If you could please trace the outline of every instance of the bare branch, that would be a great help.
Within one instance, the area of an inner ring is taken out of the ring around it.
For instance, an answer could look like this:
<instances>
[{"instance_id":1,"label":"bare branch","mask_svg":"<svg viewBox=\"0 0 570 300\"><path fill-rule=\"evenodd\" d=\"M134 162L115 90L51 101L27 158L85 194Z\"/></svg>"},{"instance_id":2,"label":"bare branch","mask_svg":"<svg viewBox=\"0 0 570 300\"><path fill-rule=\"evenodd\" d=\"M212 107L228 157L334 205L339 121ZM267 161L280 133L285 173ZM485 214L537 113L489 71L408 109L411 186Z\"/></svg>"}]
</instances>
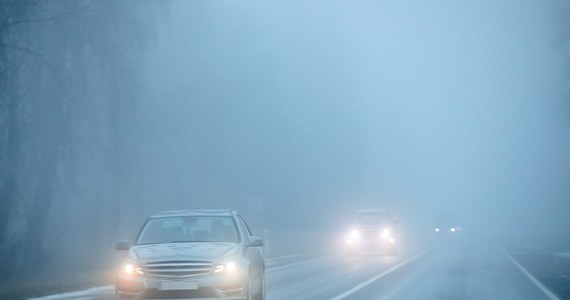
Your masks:
<instances>
[{"instance_id":1,"label":"bare branch","mask_svg":"<svg viewBox=\"0 0 570 300\"><path fill-rule=\"evenodd\" d=\"M67 10L63 11L62 11L57 14L54 15L35 18L30 18L17 20L10 22L5 22L2 26L1 31L5 31L9 29L18 25L27 24L39 23L53 20L66 14L72 13L74 11L70 9Z\"/></svg>"},{"instance_id":2,"label":"bare branch","mask_svg":"<svg viewBox=\"0 0 570 300\"><path fill-rule=\"evenodd\" d=\"M49 16L40 18L32 19L23 19L12 22L8 22L5 28L3 29L7 29L14 26L27 23L38 23L52 20L60 16L58 15L52 15L54 16Z\"/></svg>"},{"instance_id":3,"label":"bare branch","mask_svg":"<svg viewBox=\"0 0 570 300\"><path fill-rule=\"evenodd\" d=\"M3 43L0 43L0 46L9 49L20 51L27 54L35 57L41 60L46 67L52 72L54 72L53 68L49 62L42 54L35 51L31 49L21 46L16 46Z\"/></svg>"}]
</instances>

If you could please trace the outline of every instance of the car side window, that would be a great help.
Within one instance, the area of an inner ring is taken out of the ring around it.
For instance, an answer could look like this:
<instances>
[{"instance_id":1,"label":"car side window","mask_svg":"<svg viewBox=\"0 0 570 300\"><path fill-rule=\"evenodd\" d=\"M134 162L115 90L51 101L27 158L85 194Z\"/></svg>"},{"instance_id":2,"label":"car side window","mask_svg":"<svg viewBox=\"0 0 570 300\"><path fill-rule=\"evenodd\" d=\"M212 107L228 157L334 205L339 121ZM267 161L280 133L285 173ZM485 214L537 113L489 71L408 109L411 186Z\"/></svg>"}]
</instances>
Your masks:
<instances>
[{"instance_id":1,"label":"car side window","mask_svg":"<svg viewBox=\"0 0 570 300\"><path fill-rule=\"evenodd\" d=\"M246 223L240 215L238 215L238 218L243 227L245 228L249 236L252 236L253 235L250 229Z\"/></svg>"}]
</instances>

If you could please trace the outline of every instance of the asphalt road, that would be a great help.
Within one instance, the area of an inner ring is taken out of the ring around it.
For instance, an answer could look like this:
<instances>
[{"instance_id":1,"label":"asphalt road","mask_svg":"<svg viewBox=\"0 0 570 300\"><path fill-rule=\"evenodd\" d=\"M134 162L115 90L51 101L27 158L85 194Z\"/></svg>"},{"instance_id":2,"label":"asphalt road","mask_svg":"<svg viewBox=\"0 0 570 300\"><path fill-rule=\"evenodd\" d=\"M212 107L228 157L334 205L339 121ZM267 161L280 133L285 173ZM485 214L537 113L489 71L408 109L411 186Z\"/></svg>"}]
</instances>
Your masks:
<instances>
[{"instance_id":1,"label":"asphalt road","mask_svg":"<svg viewBox=\"0 0 570 300\"><path fill-rule=\"evenodd\" d=\"M268 300L290 299L411 299L435 299L439 300L450 299L557 299L538 282L533 282L533 278L525 274L509 256L495 244L478 241L452 240L443 242L437 246L411 254L405 254L399 257L366 256L354 257L330 257L300 265L268 272Z\"/></svg>"},{"instance_id":2,"label":"asphalt road","mask_svg":"<svg viewBox=\"0 0 570 300\"><path fill-rule=\"evenodd\" d=\"M515 299L519 300L532 299L559 299L546 288L501 248L494 243L477 240L455 239L440 242L433 245L402 253L398 256L349 256L337 255L311 258L292 256L270 261L267 268L266 278L267 300L336 299L396 299L400 300L431 299L443 300L448 299ZM79 294L60 295L54 299L115 299L111 287L104 287Z\"/></svg>"}]
</instances>

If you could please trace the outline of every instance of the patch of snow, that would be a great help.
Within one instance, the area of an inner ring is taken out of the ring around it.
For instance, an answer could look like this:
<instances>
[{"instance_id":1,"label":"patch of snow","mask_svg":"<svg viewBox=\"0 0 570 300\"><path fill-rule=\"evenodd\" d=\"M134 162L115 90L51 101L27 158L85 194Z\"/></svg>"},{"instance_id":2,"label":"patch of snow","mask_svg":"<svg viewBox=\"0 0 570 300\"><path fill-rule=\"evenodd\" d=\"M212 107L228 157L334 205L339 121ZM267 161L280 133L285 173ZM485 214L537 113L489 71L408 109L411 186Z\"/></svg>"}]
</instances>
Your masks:
<instances>
[{"instance_id":1,"label":"patch of snow","mask_svg":"<svg viewBox=\"0 0 570 300\"><path fill-rule=\"evenodd\" d=\"M109 285L107 286L103 286L91 288L85 290L58 294L47 296L35 298L31 298L28 300L49 300L72 299L83 299L91 295L105 293L114 293L114 285Z\"/></svg>"}]
</instances>

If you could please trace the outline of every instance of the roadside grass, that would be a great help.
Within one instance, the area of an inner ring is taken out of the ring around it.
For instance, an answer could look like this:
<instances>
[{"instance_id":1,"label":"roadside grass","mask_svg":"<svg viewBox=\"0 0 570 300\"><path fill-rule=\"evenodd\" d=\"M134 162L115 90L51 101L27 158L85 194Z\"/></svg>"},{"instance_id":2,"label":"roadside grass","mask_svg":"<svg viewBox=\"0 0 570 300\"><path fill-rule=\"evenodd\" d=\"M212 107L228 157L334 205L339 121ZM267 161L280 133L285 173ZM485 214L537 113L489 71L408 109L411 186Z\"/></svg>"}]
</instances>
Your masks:
<instances>
[{"instance_id":1,"label":"roadside grass","mask_svg":"<svg viewBox=\"0 0 570 300\"><path fill-rule=\"evenodd\" d=\"M52 295L56 294L88 289L90 288L112 284L113 280L109 273L101 272L89 273L76 274L65 276L56 277L56 278L45 276L41 278L26 279L26 278L15 279L8 282L3 282L0 288L0 300L14 300L27 299Z\"/></svg>"}]
</instances>

